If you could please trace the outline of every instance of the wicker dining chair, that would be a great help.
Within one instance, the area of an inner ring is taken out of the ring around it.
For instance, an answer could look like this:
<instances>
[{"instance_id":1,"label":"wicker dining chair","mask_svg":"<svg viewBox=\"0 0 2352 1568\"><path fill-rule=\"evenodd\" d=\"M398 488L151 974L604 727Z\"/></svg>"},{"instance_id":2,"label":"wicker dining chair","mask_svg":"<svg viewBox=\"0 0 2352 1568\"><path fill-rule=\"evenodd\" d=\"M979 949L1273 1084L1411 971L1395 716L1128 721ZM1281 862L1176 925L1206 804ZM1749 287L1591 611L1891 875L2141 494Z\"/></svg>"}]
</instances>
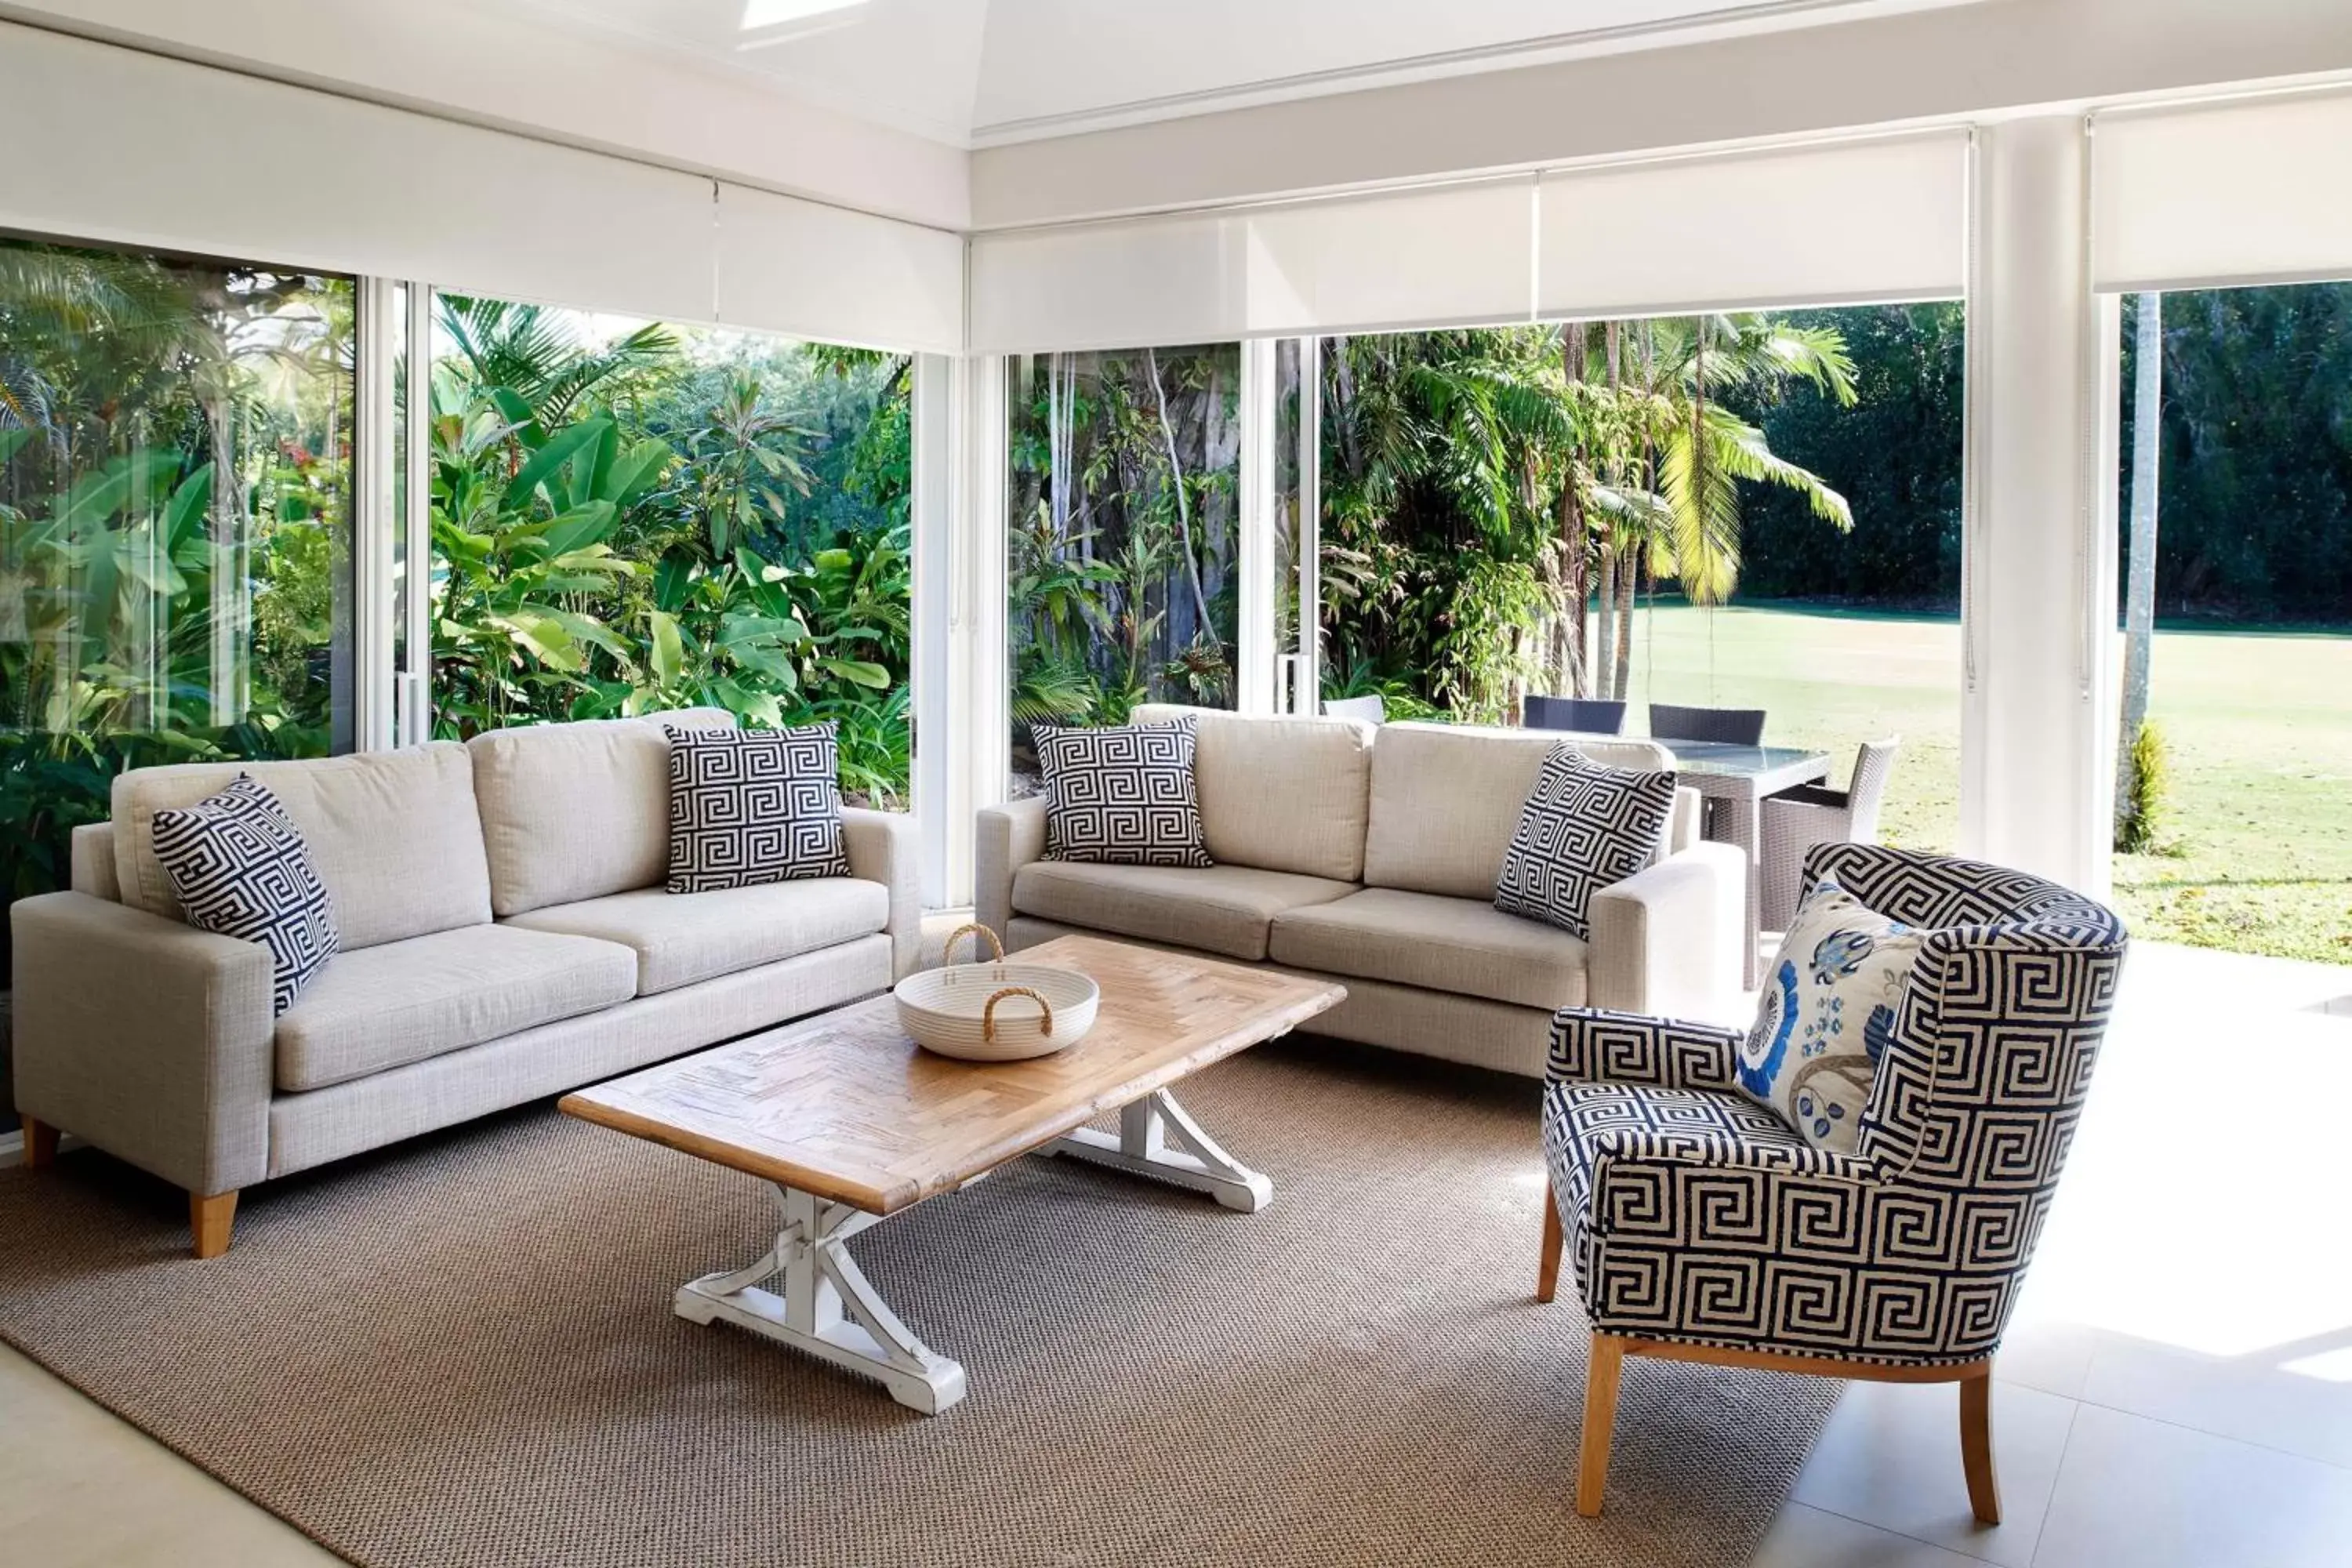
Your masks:
<instances>
[{"instance_id":1,"label":"wicker dining chair","mask_svg":"<svg viewBox=\"0 0 2352 1568\"><path fill-rule=\"evenodd\" d=\"M1622 701L1529 694L1523 701L1522 723L1525 728L1601 735L1622 735L1628 703Z\"/></svg>"},{"instance_id":2,"label":"wicker dining chair","mask_svg":"<svg viewBox=\"0 0 2352 1568\"><path fill-rule=\"evenodd\" d=\"M1999 1522L1990 1405L1994 1361L2075 1131L2122 970L2127 934L2112 911L2059 885L1991 865L1872 845L1817 845L1805 863L1810 880L1830 875L1870 909L1927 933L1882 1049L1853 1153L1815 1148L1736 1087L1742 1032L1703 1024L1570 1007L1555 1016L1541 1120L1549 1184L1537 1300L1552 1300L1564 1250L1591 1328L1576 1505L1587 1518L1601 1512L1622 1360L1627 1355L1881 1381L1958 1382L1964 1475L1976 1518Z\"/></svg>"},{"instance_id":3,"label":"wicker dining chair","mask_svg":"<svg viewBox=\"0 0 2352 1568\"><path fill-rule=\"evenodd\" d=\"M1884 800L1900 746L1900 736L1863 744L1858 752L1848 788L1842 791L1818 785L1801 785L1764 798L1759 806L1759 924L1766 930L1786 931L1794 917L1800 899L1806 852L1816 843L1875 842Z\"/></svg>"},{"instance_id":4,"label":"wicker dining chair","mask_svg":"<svg viewBox=\"0 0 2352 1568\"><path fill-rule=\"evenodd\" d=\"M1326 700L1321 702L1321 713L1327 717L1340 717L1375 724L1385 723L1385 702L1381 696L1375 694L1364 697Z\"/></svg>"},{"instance_id":5,"label":"wicker dining chair","mask_svg":"<svg viewBox=\"0 0 2352 1568\"><path fill-rule=\"evenodd\" d=\"M1761 710L1685 707L1653 702L1649 707L1651 737L1654 739L1715 742L1750 746L1761 745L1767 712Z\"/></svg>"}]
</instances>

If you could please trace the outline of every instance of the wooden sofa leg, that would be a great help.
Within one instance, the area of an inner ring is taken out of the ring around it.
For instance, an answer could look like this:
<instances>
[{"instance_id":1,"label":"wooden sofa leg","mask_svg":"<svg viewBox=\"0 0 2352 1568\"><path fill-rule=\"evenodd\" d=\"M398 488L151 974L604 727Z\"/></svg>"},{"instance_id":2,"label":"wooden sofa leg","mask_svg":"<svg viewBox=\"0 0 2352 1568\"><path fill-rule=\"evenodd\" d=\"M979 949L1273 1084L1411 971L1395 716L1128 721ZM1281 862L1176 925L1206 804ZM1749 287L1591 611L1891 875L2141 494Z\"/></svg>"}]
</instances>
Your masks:
<instances>
[{"instance_id":1,"label":"wooden sofa leg","mask_svg":"<svg viewBox=\"0 0 2352 1568\"><path fill-rule=\"evenodd\" d=\"M22 1163L28 1168L44 1168L55 1163L58 1143L59 1131L29 1116L22 1118L23 1141Z\"/></svg>"},{"instance_id":2,"label":"wooden sofa leg","mask_svg":"<svg viewBox=\"0 0 2352 1568\"><path fill-rule=\"evenodd\" d=\"M200 1259L215 1258L229 1249L237 1191L208 1195L190 1194L190 1210L194 1256Z\"/></svg>"},{"instance_id":3,"label":"wooden sofa leg","mask_svg":"<svg viewBox=\"0 0 2352 1568\"><path fill-rule=\"evenodd\" d=\"M1586 1518L1600 1518L1608 1472L1624 1346L1622 1339L1596 1333L1592 1338L1589 1357L1576 1499L1576 1512Z\"/></svg>"},{"instance_id":4,"label":"wooden sofa leg","mask_svg":"<svg viewBox=\"0 0 2352 1568\"><path fill-rule=\"evenodd\" d=\"M1998 1525L2001 1520L1990 1430L1991 1371L1989 1363L1982 1370L1959 1381L1959 1404L1962 1455L1969 1495L1975 1519L1986 1525Z\"/></svg>"},{"instance_id":5,"label":"wooden sofa leg","mask_svg":"<svg viewBox=\"0 0 2352 1568\"><path fill-rule=\"evenodd\" d=\"M1539 1303L1549 1303L1555 1300L1563 1244L1563 1232L1554 1189L1548 1184L1545 1195L1545 1206L1541 1249L1536 1299Z\"/></svg>"}]
</instances>

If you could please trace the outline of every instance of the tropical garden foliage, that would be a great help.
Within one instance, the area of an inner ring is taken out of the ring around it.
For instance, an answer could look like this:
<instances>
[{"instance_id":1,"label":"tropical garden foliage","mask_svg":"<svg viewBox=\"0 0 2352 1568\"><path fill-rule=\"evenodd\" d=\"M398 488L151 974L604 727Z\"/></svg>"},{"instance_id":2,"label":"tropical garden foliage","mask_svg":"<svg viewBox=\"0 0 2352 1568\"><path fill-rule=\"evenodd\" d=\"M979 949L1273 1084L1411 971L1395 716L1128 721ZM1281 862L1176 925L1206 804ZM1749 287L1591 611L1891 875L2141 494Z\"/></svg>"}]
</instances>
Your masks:
<instances>
[{"instance_id":1,"label":"tropical garden foliage","mask_svg":"<svg viewBox=\"0 0 2352 1568\"><path fill-rule=\"evenodd\" d=\"M577 318L529 306L442 296L441 329L454 351L437 358L432 380L435 731L450 738L522 722L622 716L687 705L717 705L760 727L832 720L839 723L844 787L873 802L904 803L909 766L906 681L910 633L908 362L894 356L646 326L601 341Z\"/></svg>"},{"instance_id":2,"label":"tropical garden foliage","mask_svg":"<svg viewBox=\"0 0 2352 1568\"><path fill-rule=\"evenodd\" d=\"M489 727L709 702L758 725L836 720L846 789L881 804L903 804L908 787L909 364L893 356L644 325L617 329L573 313L444 296L423 435L431 452L433 732L458 739ZM100 251L0 242L0 868L12 899L64 884L71 826L105 818L114 773L155 762L321 755L353 744L352 471L356 344L351 281Z\"/></svg>"},{"instance_id":3,"label":"tropical garden foliage","mask_svg":"<svg viewBox=\"0 0 2352 1568\"><path fill-rule=\"evenodd\" d=\"M0 243L0 870L11 899L63 885L72 826L106 818L111 776L127 766L207 758L315 755L349 742L350 669L335 657L348 617L352 289L348 281L48 246Z\"/></svg>"},{"instance_id":4,"label":"tropical garden foliage","mask_svg":"<svg viewBox=\"0 0 2352 1568\"><path fill-rule=\"evenodd\" d=\"M1013 362L1009 402L1009 596L1012 607L1013 713L1018 726L1039 721L1118 721L1142 700L1230 703L1237 629L1237 522L1239 351L1234 345L1037 356Z\"/></svg>"}]
</instances>

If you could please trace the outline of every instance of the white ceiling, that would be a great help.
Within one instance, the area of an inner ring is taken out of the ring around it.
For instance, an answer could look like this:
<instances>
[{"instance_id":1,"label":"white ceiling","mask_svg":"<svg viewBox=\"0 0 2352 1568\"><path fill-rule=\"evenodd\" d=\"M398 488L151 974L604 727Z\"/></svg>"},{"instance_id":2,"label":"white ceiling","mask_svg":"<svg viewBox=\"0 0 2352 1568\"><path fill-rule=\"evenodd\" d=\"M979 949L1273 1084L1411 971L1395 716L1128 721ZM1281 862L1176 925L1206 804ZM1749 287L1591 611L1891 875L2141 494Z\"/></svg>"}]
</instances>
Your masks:
<instances>
[{"instance_id":1,"label":"white ceiling","mask_svg":"<svg viewBox=\"0 0 2352 1568\"><path fill-rule=\"evenodd\" d=\"M1424 77L1496 68L1575 54L1657 46L1716 33L1813 25L1976 0L505 0L552 25L594 31L760 79L793 95L960 145L986 145Z\"/></svg>"}]
</instances>

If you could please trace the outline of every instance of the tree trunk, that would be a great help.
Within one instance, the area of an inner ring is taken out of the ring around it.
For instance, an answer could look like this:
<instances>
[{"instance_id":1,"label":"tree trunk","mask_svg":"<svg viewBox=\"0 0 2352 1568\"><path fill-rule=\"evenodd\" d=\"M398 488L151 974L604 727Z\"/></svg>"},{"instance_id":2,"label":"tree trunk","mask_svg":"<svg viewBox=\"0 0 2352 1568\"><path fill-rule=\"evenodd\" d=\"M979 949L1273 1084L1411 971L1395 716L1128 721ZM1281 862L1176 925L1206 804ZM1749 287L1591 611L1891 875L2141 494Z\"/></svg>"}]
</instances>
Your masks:
<instances>
[{"instance_id":1,"label":"tree trunk","mask_svg":"<svg viewBox=\"0 0 2352 1568\"><path fill-rule=\"evenodd\" d=\"M1628 695L1632 646L1633 600L1642 558L1639 550L1623 552L1619 563L1618 605L1612 699L1624 701Z\"/></svg>"},{"instance_id":2,"label":"tree trunk","mask_svg":"<svg viewBox=\"0 0 2352 1568\"><path fill-rule=\"evenodd\" d=\"M1155 350L1147 350L1147 362L1156 401L1159 418L1170 464L1170 473L1178 514L1181 549L1200 627L1208 628L1213 623L1193 549L1189 505L1181 463Z\"/></svg>"},{"instance_id":3,"label":"tree trunk","mask_svg":"<svg viewBox=\"0 0 2352 1568\"><path fill-rule=\"evenodd\" d=\"M2124 820L2134 787L2133 746L2147 716L2155 604L2158 506L2163 338L2160 293L2140 293L2136 310L2134 432L2126 574L2126 653L2116 779L2117 822Z\"/></svg>"},{"instance_id":4,"label":"tree trunk","mask_svg":"<svg viewBox=\"0 0 2352 1568\"><path fill-rule=\"evenodd\" d=\"M1571 448L1563 460L1566 468L1561 477L1557 521L1562 586L1561 620L1556 642L1555 690L1580 697L1586 695L1586 608L1589 596L1589 528L1578 487L1578 450ZM1563 377L1570 387L1581 382L1585 370L1588 331L1583 322L1568 322L1560 329Z\"/></svg>"}]
</instances>

